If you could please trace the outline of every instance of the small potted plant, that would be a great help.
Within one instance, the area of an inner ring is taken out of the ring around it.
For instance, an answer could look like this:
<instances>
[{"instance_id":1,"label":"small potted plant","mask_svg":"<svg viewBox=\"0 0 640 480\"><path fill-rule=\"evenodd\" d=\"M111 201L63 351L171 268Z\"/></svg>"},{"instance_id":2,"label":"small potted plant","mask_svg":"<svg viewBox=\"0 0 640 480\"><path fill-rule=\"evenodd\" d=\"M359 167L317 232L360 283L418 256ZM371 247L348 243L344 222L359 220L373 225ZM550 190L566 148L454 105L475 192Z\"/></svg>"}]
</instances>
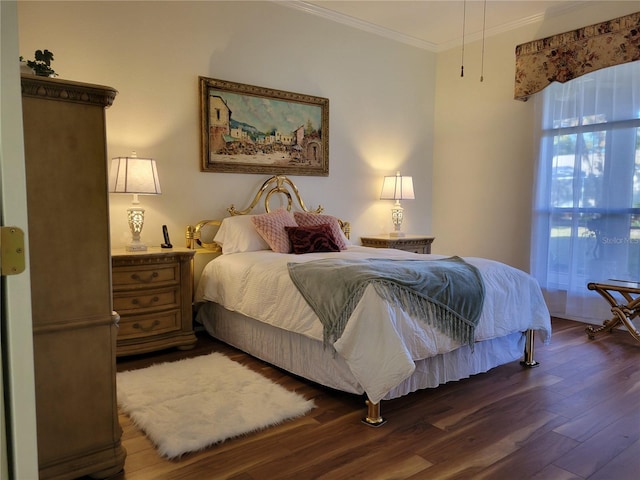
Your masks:
<instances>
[{"instance_id":1,"label":"small potted plant","mask_svg":"<svg viewBox=\"0 0 640 480\"><path fill-rule=\"evenodd\" d=\"M20 55L21 68L26 62L26 65L35 75L49 77L53 77L57 76L56 72L51 67L51 63L54 59L53 54L51 51L45 49L44 51L40 50L35 50L35 60L29 60L25 62L24 58Z\"/></svg>"}]
</instances>

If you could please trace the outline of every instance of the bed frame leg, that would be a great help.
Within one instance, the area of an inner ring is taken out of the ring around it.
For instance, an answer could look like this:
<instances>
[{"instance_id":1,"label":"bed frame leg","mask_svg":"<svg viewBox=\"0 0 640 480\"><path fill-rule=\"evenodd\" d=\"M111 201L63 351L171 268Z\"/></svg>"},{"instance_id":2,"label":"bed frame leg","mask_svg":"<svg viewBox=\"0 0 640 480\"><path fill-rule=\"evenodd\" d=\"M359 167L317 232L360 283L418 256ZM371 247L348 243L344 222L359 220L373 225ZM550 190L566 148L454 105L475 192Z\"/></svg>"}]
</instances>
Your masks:
<instances>
[{"instance_id":1,"label":"bed frame leg","mask_svg":"<svg viewBox=\"0 0 640 480\"><path fill-rule=\"evenodd\" d=\"M524 353L524 360L519 363L524 367L529 368L534 368L540 366L539 362L534 360L534 346L535 334L533 330L530 329L526 331L526 337Z\"/></svg>"},{"instance_id":2,"label":"bed frame leg","mask_svg":"<svg viewBox=\"0 0 640 480\"><path fill-rule=\"evenodd\" d=\"M373 403L366 399L367 411L367 416L361 421L365 424L372 427L378 427L386 423L386 419L382 418L380 414L380 403Z\"/></svg>"}]
</instances>

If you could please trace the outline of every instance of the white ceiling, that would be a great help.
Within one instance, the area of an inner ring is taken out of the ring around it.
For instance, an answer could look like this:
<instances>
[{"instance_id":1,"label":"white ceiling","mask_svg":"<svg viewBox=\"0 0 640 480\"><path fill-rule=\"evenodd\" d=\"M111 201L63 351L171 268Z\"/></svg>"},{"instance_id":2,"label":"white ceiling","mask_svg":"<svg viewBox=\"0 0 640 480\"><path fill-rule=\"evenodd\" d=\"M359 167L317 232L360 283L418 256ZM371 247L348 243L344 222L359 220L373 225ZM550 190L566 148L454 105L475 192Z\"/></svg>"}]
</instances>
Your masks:
<instances>
[{"instance_id":1,"label":"white ceiling","mask_svg":"<svg viewBox=\"0 0 640 480\"><path fill-rule=\"evenodd\" d=\"M585 5L587 1L558 0L554 1L532 0L421 0L333 0L295 1L277 2L297 9L390 38L434 52L446 50L462 44L464 23L464 42L482 39L483 25L487 37L578 8Z\"/></svg>"}]
</instances>

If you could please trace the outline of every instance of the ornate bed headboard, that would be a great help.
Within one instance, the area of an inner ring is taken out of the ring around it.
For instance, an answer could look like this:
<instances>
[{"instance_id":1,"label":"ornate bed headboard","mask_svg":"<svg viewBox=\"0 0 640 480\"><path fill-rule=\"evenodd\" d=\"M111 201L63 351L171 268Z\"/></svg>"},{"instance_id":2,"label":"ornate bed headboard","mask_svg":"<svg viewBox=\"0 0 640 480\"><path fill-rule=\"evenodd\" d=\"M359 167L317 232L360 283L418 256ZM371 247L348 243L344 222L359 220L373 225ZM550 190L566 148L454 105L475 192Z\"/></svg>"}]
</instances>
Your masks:
<instances>
[{"instance_id":1,"label":"ornate bed headboard","mask_svg":"<svg viewBox=\"0 0 640 480\"><path fill-rule=\"evenodd\" d=\"M244 209L239 210L232 204L227 210L231 216L250 214L255 207L259 204L262 198L264 203L264 208L267 213L271 211L270 202L273 195L280 195L284 196L287 202L286 208L289 212L298 204L296 208L305 212L320 214L324 209L320 204L316 209L312 210L308 209L303 200L296 185L286 175L274 175L265 181L255 195L249 206ZM221 251L220 247L213 241L209 242L203 241L202 236L203 230L210 229L217 229L221 224L221 220L203 220L193 225L187 226L185 237L187 247L193 249L201 247L211 251ZM341 228L347 238L350 238L350 223L338 219Z\"/></svg>"},{"instance_id":2,"label":"ornate bed headboard","mask_svg":"<svg viewBox=\"0 0 640 480\"><path fill-rule=\"evenodd\" d=\"M291 211L295 199L300 209L306 212L313 213L322 213L324 209L320 204L315 210L309 210L304 203L296 186L289 178L283 175L275 175L266 180L255 195L250 205L246 208L242 210L237 210L233 204L228 208L228 212L232 215L240 215L249 214L257 205L264 196L264 207L266 212L271 212L270 199L275 194L283 195L287 200L287 210Z\"/></svg>"}]
</instances>

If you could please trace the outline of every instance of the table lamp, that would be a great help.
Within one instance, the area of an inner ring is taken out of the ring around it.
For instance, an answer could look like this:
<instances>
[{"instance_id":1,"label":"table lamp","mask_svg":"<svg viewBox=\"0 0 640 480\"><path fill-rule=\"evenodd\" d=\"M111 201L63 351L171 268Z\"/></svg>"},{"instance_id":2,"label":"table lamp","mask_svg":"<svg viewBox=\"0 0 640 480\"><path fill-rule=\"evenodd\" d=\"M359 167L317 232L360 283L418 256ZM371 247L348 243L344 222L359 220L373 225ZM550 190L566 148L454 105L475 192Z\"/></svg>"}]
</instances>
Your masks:
<instances>
[{"instance_id":1,"label":"table lamp","mask_svg":"<svg viewBox=\"0 0 640 480\"><path fill-rule=\"evenodd\" d=\"M118 193L133 194L132 206L127 210L128 222L132 236L131 243L125 247L127 251L147 251L147 246L141 241L140 236L144 222L144 209L140 207L138 195L152 195L161 193L159 179L155 160L150 158L138 158L134 151L131 157L117 157L112 159L109 177L109 192Z\"/></svg>"},{"instance_id":2,"label":"table lamp","mask_svg":"<svg viewBox=\"0 0 640 480\"><path fill-rule=\"evenodd\" d=\"M390 237L403 237L404 233L400 231L403 220L403 209L399 200L411 199L415 199L412 178L411 176L402 176L398 171L395 176L384 176L382 191L380 197L381 200L395 200L394 206L391 210L392 214L392 219L394 227L394 231L390 233Z\"/></svg>"}]
</instances>

